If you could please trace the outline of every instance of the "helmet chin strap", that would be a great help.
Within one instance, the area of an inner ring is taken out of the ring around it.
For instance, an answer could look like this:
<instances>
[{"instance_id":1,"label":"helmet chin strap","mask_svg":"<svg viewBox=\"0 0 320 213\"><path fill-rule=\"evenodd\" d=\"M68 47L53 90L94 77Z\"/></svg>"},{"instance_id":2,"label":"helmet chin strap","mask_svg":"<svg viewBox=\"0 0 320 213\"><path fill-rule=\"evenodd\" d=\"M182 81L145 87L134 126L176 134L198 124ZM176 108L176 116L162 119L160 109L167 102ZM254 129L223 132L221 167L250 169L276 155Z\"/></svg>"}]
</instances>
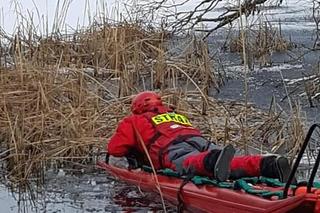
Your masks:
<instances>
[{"instance_id":1,"label":"helmet chin strap","mask_svg":"<svg viewBox=\"0 0 320 213\"><path fill-rule=\"evenodd\" d=\"M159 108L155 106L153 106L150 110L150 111L155 113L159 113Z\"/></svg>"}]
</instances>

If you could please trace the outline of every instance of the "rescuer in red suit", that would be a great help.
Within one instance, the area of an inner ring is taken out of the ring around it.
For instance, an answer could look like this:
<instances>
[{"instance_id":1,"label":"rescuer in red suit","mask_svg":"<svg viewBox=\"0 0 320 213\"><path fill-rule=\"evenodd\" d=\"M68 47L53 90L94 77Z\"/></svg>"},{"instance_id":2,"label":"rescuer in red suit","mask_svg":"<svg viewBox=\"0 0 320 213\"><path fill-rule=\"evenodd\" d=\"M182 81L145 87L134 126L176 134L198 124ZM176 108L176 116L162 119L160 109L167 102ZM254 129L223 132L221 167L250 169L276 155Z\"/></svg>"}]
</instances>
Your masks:
<instances>
[{"instance_id":1,"label":"rescuer in red suit","mask_svg":"<svg viewBox=\"0 0 320 213\"><path fill-rule=\"evenodd\" d=\"M132 114L122 120L119 124L114 134L107 145L108 154L117 157L122 157L130 155L133 151L146 159L145 151L147 149L155 169L170 168L178 172L182 175L191 173L199 175L203 175L212 177L220 181L224 181L229 178L234 179L251 176L264 176L273 178L277 178L282 182L286 182L290 172L290 167L288 161L285 157L277 156L248 155L248 156L234 156L235 150L232 145L228 145L222 148L203 138L199 130L194 127L186 116L176 113L171 109L163 105L161 98L157 93L149 91L139 93L133 98L131 108Z\"/></svg>"}]
</instances>

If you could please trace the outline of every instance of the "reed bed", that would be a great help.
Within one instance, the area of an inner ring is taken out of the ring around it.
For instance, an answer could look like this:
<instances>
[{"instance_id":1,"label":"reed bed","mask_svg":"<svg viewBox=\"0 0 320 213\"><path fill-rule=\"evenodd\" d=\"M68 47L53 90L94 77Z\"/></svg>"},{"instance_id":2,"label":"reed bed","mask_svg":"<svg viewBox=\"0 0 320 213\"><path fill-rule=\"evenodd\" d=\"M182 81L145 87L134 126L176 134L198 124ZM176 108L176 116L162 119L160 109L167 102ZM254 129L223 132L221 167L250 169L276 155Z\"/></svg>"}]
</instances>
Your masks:
<instances>
[{"instance_id":1,"label":"reed bed","mask_svg":"<svg viewBox=\"0 0 320 213\"><path fill-rule=\"evenodd\" d=\"M67 76L63 74L59 74L54 70L45 69L38 67L25 65L15 70L1 70L1 83L0 132L2 136L1 144L4 150L0 157L7 162L8 176L13 177L17 180L26 180L33 172L42 172L46 166L46 162L50 159L57 159L57 162L66 158L70 161L81 159L89 159L92 147L99 139L96 134L97 128L97 122L99 122L99 108L96 95L89 91L86 79L82 74L77 72L71 73Z\"/></svg>"},{"instance_id":2,"label":"reed bed","mask_svg":"<svg viewBox=\"0 0 320 213\"><path fill-rule=\"evenodd\" d=\"M316 65L309 74L301 78L294 79L290 80L286 80L286 84L288 85L289 90L287 96L285 96L282 100L282 101L291 96L291 98L296 99L294 98L298 96L302 98L303 98L303 104L307 105L308 104L310 108L314 107L318 107L320 102L320 78L319 65Z\"/></svg>"},{"instance_id":3,"label":"reed bed","mask_svg":"<svg viewBox=\"0 0 320 213\"><path fill-rule=\"evenodd\" d=\"M195 126L200 128L208 138L220 144L232 143L240 148L247 143L252 149L252 153L264 153L272 150L273 145L280 141L289 141L289 137L286 130L293 127L281 117L281 113L268 113L260 111L253 106L234 102L221 102L209 97L208 93L213 88L217 88L223 80L214 68L213 63L209 56L207 46L203 41L192 40L180 57L174 57L168 53L169 45L167 32L144 28L136 24L118 23L119 24L94 25L88 29L71 35L59 36L55 35L47 38L17 34L2 50L0 57L7 62L0 65L0 158L5 164L8 178L15 183L22 183L34 177L42 181L46 169L52 167L56 168L90 164L94 163L94 158L104 151L104 147L121 118L130 113L130 101L133 94L146 89L156 90L162 94L166 103L191 117ZM243 118L246 112L248 127L244 128ZM242 135L246 128L246 138Z\"/></svg>"},{"instance_id":4,"label":"reed bed","mask_svg":"<svg viewBox=\"0 0 320 213\"><path fill-rule=\"evenodd\" d=\"M320 101L320 63L318 63L318 65L314 70L314 75L310 76L304 82L304 87L306 96L310 107L315 107L319 105Z\"/></svg>"},{"instance_id":5,"label":"reed bed","mask_svg":"<svg viewBox=\"0 0 320 213\"><path fill-rule=\"evenodd\" d=\"M54 34L47 38L41 38L34 35L26 35L19 33L12 39L6 36L1 37L1 41L8 39L2 43L0 74L1 87L0 91L1 101L0 109L1 159L6 162L7 176L15 182L22 182L33 176L43 177L44 170L53 165L57 167L65 166L75 163L86 164L95 156L104 151L105 143L111 135L120 119L129 112L127 105L130 101L131 95L146 89L179 88L183 80L186 91L190 85L201 91L213 82L214 74L210 65L210 61L205 44L199 42L192 45L199 45L197 56L189 50L188 60L184 58L172 58L167 53L167 32L156 31L145 29L135 24L119 23L110 25L93 25L88 30L79 31L72 35L64 35ZM201 92L204 98L208 95Z\"/></svg>"},{"instance_id":6,"label":"reed bed","mask_svg":"<svg viewBox=\"0 0 320 213\"><path fill-rule=\"evenodd\" d=\"M256 61L262 66L267 66L272 64L271 57L272 52L283 52L294 48L294 44L285 38L283 37L281 29L281 23L279 22L278 26L272 26L268 21L262 22L260 18L260 21L258 25L254 25L244 31L246 36L244 43L241 39L240 33L232 37L229 44L229 48L230 52L237 52L242 53L243 42L248 50L248 65L251 69Z\"/></svg>"}]
</instances>

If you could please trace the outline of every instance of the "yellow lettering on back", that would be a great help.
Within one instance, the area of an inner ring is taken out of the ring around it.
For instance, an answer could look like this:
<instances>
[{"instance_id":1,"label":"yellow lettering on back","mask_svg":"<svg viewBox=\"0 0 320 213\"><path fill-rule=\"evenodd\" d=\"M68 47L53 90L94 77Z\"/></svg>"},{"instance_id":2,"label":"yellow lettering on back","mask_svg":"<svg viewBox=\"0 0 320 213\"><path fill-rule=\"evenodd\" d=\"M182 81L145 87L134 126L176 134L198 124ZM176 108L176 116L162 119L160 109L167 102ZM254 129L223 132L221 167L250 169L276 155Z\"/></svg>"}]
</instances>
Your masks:
<instances>
[{"instance_id":1,"label":"yellow lettering on back","mask_svg":"<svg viewBox=\"0 0 320 213\"><path fill-rule=\"evenodd\" d=\"M174 113L166 113L158 115L157 115L151 118L154 123L155 124L157 125L168 122L172 122L184 125L191 126L192 126L191 122L189 120L186 116L180 114Z\"/></svg>"}]
</instances>

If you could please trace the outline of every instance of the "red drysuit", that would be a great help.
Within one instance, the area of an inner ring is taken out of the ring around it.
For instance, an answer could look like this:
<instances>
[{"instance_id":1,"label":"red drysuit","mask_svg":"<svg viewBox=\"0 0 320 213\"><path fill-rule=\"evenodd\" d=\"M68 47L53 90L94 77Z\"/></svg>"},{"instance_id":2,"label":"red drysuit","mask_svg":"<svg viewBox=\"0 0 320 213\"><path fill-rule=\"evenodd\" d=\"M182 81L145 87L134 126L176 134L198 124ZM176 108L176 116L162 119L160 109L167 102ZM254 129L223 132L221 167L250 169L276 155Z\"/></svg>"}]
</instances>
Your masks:
<instances>
[{"instance_id":1,"label":"red drysuit","mask_svg":"<svg viewBox=\"0 0 320 213\"><path fill-rule=\"evenodd\" d=\"M154 165L156 169L165 168L170 168L177 171L177 165L176 161L172 160L168 157L168 150L173 146L182 146L178 143L185 141L189 138L194 137L197 139L201 138L201 134L199 130L194 128L186 116L174 113L169 109L163 106L159 106L157 109L157 113L153 112L147 112L140 114L134 114L125 118L120 122L116 131L107 145L107 150L109 154L118 157L122 157L128 155L133 148L138 150L139 152L144 153L141 143L144 143L148 151ZM236 178L238 173L242 176L260 176L260 166L263 156L238 156L233 158L230 166L231 172ZM204 159L208 152L204 149L203 151L198 151L194 154L192 153L183 159L181 164L184 169L191 167L198 175L210 175L212 171L207 171L204 164Z\"/></svg>"}]
</instances>

